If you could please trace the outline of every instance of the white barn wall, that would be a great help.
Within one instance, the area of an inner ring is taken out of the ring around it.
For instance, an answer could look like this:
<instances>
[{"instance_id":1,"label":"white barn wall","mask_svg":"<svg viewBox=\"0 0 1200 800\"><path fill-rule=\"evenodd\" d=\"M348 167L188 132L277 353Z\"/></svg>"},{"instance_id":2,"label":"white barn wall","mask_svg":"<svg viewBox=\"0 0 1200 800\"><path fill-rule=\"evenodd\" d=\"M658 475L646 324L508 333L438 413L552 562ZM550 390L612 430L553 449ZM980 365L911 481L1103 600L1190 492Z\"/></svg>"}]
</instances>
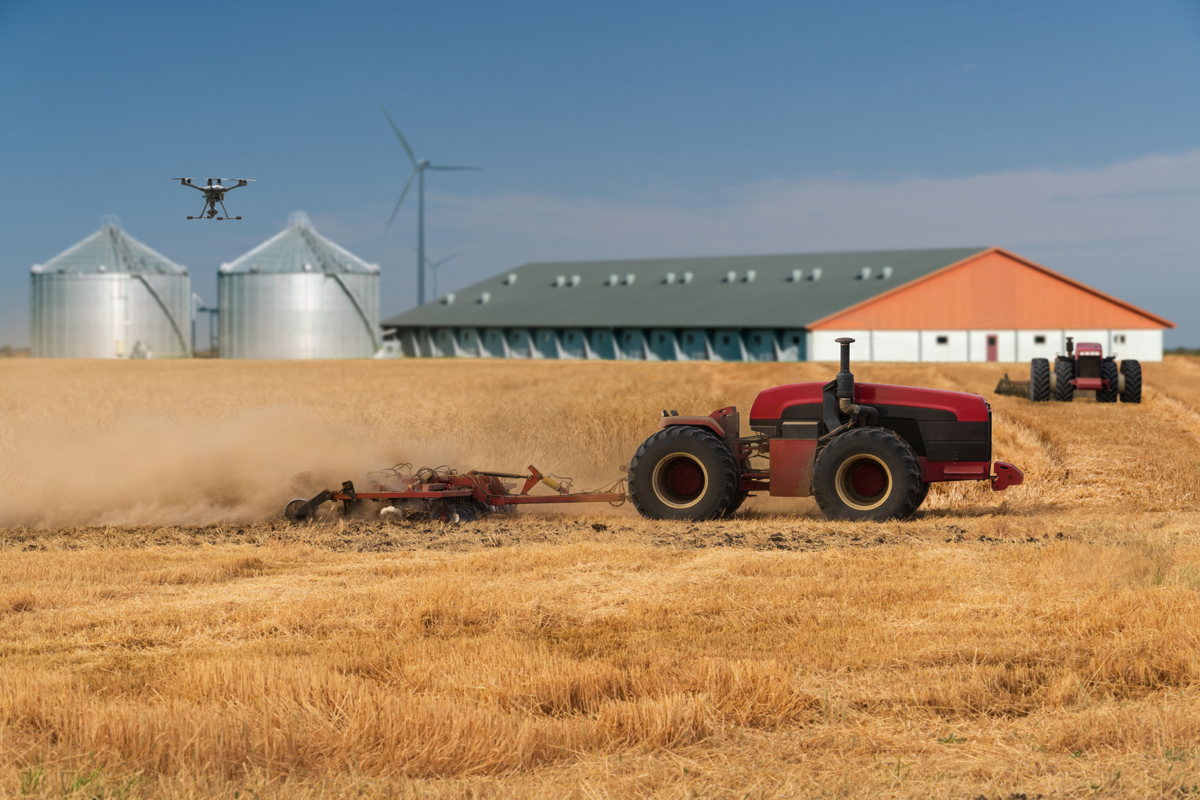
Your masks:
<instances>
[{"instance_id":1,"label":"white barn wall","mask_svg":"<svg viewBox=\"0 0 1200 800\"><path fill-rule=\"evenodd\" d=\"M1016 332L1017 347L1012 361L1029 361L1035 358L1045 358L1051 360L1063 349L1064 333L1060 330L1047 329L1043 330L1021 330ZM1039 344L1037 341L1038 337L1044 337L1044 342Z\"/></svg>"},{"instance_id":2,"label":"white barn wall","mask_svg":"<svg viewBox=\"0 0 1200 800\"><path fill-rule=\"evenodd\" d=\"M836 343L835 339L845 337L855 338L856 342L851 349L851 361L870 361L868 338L871 332L865 330L843 331L822 330L810 332L808 352L810 361L821 361L840 362L840 345Z\"/></svg>"},{"instance_id":3,"label":"white barn wall","mask_svg":"<svg viewBox=\"0 0 1200 800\"><path fill-rule=\"evenodd\" d=\"M1016 332L1012 330L973 330L968 332L969 340L969 360L973 362L987 362L987 341L989 336L995 336L997 340L997 361L1007 362L1016 360Z\"/></svg>"},{"instance_id":4,"label":"white barn wall","mask_svg":"<svg viewBox=\"0 0 1200 800\"><path fill-rule=\"evenodd\" d=\"M920 332L921 338L921 360L925 362L964 362L969 360L969 332L962 330L924 330ZM938 344L938 338L945 337L946 344Z\"/></svg>"},{"instance_id":5,"label":"white barn wall","mask_svg":"<svg viewBox=\"0 0 1200 800\"><path fill-rule=\"evenodd\" d=\"M1114 342L1112 349L1116 352L1119 359L1129 358L1136 359L1140 361L1155 362L1161 361L1163 356L1163 330L1114 330L1113 334L1122 334L1127 338L1124 343Z\"/></svg>"},{"instance_id":6,"label":"white barn wall","mask_svg":"<svg viewBox=\"0 0 1200 800\"><path fill-rule=\"evenodd\" d=\"M872 361L909 362L915 362L920 360L920 335L918 331L872 331L870 335L870 344L869 353ZM856 354L852 348L852 359Z\"/></svg>"}]
</instances>

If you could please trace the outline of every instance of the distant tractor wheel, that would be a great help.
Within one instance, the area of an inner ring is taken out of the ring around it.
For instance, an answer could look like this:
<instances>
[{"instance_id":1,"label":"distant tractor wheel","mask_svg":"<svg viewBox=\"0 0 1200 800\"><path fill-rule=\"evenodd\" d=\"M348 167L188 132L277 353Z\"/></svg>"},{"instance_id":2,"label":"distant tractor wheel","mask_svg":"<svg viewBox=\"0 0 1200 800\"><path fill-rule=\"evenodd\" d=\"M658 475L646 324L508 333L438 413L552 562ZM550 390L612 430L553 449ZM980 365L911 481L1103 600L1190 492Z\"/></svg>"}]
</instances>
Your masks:
<instances>
[{"instance_id":1,"label":"distant tractor wheel","mask_svg":"<svg viewBox=\"0 0 1200 800\"><path fill-rule=\"evenodd\" d=\"M655 519L669 519L698 521L718 518L726 514L738 497L740 477L734 455L726 442L707 429L688 426L672 426L658 432L644 442L631 461L629 471L629 495L635 507L643 516Z\"/></svg>"},{"instance_id":2,"label":"distant tractor wheel","mask_svg":"<svg viewBox=\"0 0 1200 800\"><path fill-rule=\"evenodd\" d=\"M819 455L814 465L813 494L825 516L834 520L875 521L908 517L915 510L923 484L919 459L909 445L893 432L879 428L858 428L838 436Z\"/></svg>"},{"instance_id":3,"label":"distant tractor wheel","mask_svg":"<svg viewBox=\"0 0 1200 800\"><path fill-rule=\"evenodd\" d=\"M1109 357L1100 362L1100 375L1101 379L1108 382L1108 391L1103 388L1096 390L1096 401L1102 403L1116 403L1119 392L1119 372L1116 362Z\"/></svg>"},{"instance_id":4,"label":"distant tractor wheel","mask_svg":"<svg viewBox=\"0 0 1200 800\"><path fill-rule=\"evenodd\" d=\"M1122 403L1140 403L1142 394L1142 376L1140 362L1131 359L1127 359L1121 362L1119 371L1124 377L1124 388L1119 395Z\"/></svg>"},{"instance_id":5,"label":"distant tractor wheel","mask_svg":"<svg viewBox=\"0 0 1200 800\"><path fill-rule=\"evenodd\" d=\"M1074 362L1070 359L1058 358L1055 363L1055 372L1056 380L1055 399L1060 402L1072 402L1074 398L1074 387L1070 382L1074 377Z\"/></svg>"},{"instance_id":6,"label":"distant tractor wheel","mask_svg":"<svg viewBox=\"0 0 1200 800\"><path fill-rule=\"evenodd\" d=\"M1051 400L1050 383L1050 371L1048 359L1042 358L1036 358L1031 360L1029 399L1035 402L1045 402Z\"/></svg>"}]
</instances>

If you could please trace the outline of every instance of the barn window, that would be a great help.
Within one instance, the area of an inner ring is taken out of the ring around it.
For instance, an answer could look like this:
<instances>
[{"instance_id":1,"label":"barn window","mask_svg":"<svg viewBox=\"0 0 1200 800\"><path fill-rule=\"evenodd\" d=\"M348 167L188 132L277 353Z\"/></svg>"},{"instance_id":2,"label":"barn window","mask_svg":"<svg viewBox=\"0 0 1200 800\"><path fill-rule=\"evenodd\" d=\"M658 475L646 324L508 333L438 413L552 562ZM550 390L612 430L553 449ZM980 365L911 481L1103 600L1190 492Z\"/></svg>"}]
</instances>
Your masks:
<instances>
[{"instance_id":1,"label":"barn window","mask_svg":"<svg viewBox=\"0 0 1200 800\"><path fill-rule=\"evenodd\" d=\"M568 342L573 342L574 338L573 334L567 334L567 338L566 336Z\"/></svg>"},{"instance_id":2,"label":"barn window","mask_svg":"<svg viewBox=\"0 0 1200 800\"><path fill-rule=\"evenodd\" d=\"M762 340L760 335L755 335L754 339L754 343L757 344L761 344Z\"/></svg>"},{"instance_id":3,"label":"barn window","mask_svg":"<svg viewBox=\"0 0 1200 800\"><path fill-rule=\"evenodd\" d=\"M792 339L792 343L798 345L800 342L799 336L793 336Z\"/></svg>"},{"instance_id":4,"label":"barn window","mask_svg":"<svg viewBox=\"0 0 1200 800\"><path fill-rule=\"evenodd\" d=\"M1034 343L1038 345L1042 345L1046 344L1046 336L1042 335L1038 335L1034 337Z\"/></svg>"},{"instance_id":5,"label":"barn window","mask_svg":"<svg viewBox=\"0 0 1200 800\"><path fill-rule=\"evenodd\" d=\"M948 345L949 341L949 337L945 335L938 335L935 342L939 345Z\"/></svg>"},{"instance_id":6,"label":"barn window","mask_svg":"<svg viewBox=\"0 0 1200 800\"><path fill-rule=\"evenodd\" d=\"M694 343L694 336L692 335L688 335L687 338L687 343L690 344Z\"/></svg>"},{"instance_id":7,"label":"barn window","mask_svg":"<svg viewBox=\"0 0 1200 800\"><path fill-rule=\"evenodd\" d=\"M730 344L730 339L728 335L724 335L723 338L723 344L727 345Z\"/></svg>"},{"instance_id":8,"label":"barn window","mask_svg":"<svg viewBox=\"0 0 1200 800\"><path fill-rule=\"evenodd\" d=\"M1126 344L1126 336L1123 334L1115 334L1113 338L1114 344Z\"/></svg>"}]
</instances>

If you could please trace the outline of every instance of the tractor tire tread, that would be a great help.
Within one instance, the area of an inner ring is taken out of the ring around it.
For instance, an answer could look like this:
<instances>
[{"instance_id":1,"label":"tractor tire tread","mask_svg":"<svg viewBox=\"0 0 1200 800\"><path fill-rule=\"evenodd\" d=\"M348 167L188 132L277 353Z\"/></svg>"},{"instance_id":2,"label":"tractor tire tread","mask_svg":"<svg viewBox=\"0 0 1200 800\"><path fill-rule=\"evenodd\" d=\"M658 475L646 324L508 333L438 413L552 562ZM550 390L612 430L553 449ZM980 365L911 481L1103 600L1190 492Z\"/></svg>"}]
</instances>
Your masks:
<instances>
[{"instance_id":1,"label":"tractor tire tread","mask_svg":"<svg viewBox=\"0 0 1200 800\"><path fill-rule=\"evenodd\" d=\"M647 498L642 497L637 485L638 472L647 457L647 451L659 442L676 437L686 437L705 445L717 455L724 483L720 499L710 512L694 517L677 517L683 519L702 521L720 518L728 513L739 492L740 474L734 454L726 441L707 429L693 426L670 426L659 431L651 436L639 447L630 463L628 474L629 497L636 510L644 517L655 519L666 519L647 503Z\"/></svg>"},{"instance_id":2,"label":"tractor tire tread","mask_svg":"<svg viewBox=\"0 0 1200 800\"><path fill-rule=\"evenodd\" d=\"M1120 363L1120 373L1125 374L1125 390L1119 394L1122 403L1141 403L1142 393L1142 373L1139 360L1127 359Z\"/></svg>"},{"instance_id":3,"label":"tractor tire tread","mask_svg":"<svg viewBox=\"0 0 1200 800\"><path fill-rule=\"evenodd\" d=\"M817 457L813 471L813 495L826 518L859 521L883 521L889 519L905 519L911 516L924 498L922 490L925 486L918 457L909 444L895 432L881 428L858 428L841 435L823 449ZM873 444L895 456L900 465L900 473L892 477L896 484L903 480L902 488L903 494L898 501L885 503L877 509L856 512L843 509L835 487L830 498L823 485L830 472L836 472L840 450L845 447L845 442L859 439L864 445ZM895 509L890 511L885 508L890 505Z\"/></svg>"},{"instance_id":4,"label":"tractor tire tread","mask_svg":"<svg viewBox=\"0 0 1200 800\"><path fill-rule=\"evenodd\" d=\"M1029 399L1034 402L1045 402L1051 400L1050 383L1050 371L1048 358L1036 358L1031 360Z\"/></svg>"},{"instance_id":5,"label":"tractor tire tread","mask_svg":"<svg viewBox=\"0 0 1200 800\"><path fill-rule=\"evenodd\" d=\"M1059 402L1073 402L1075 387L1069 382L1075 378L1074 362L1070 359L1058 358L1055 363L1056 382L1055 399Z\"/></svg>"},{"instance_id":6,"label":"tractor tire tread","mask_svg":"<svg viewBox=\"0 0 1200 800\"><path fill-rule=\"evenodd\" d=\"M1102 387L1095 392L1096 401L1100 403L1113 403L1117 402L1119 391L1118 383L1119 373L1116 362L1110 358L1106 358L1101 361L1100 368L1100 376L1102 380L1107 380L1110 388L1106 391Z\"/></svg>"}]
</instances>

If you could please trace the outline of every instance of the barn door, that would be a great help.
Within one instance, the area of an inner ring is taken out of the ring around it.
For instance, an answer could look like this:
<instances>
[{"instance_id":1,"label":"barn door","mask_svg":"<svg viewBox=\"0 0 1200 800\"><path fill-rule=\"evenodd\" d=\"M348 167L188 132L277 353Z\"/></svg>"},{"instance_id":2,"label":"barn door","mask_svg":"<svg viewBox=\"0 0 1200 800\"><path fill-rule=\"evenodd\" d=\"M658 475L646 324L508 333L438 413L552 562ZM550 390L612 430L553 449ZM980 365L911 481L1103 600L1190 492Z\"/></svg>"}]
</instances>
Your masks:
<instances>
[{"instance_id":1,"label":"barn door","mask_svg":"<svg viewBox=\"0 0 1200 800\"><path fill-rule=\"evenodd\" d=\"M998 360L998 336L993 334L987 336L986 340L987 348L987 361L994 362Z\"/></svg>"}]
</instances>

